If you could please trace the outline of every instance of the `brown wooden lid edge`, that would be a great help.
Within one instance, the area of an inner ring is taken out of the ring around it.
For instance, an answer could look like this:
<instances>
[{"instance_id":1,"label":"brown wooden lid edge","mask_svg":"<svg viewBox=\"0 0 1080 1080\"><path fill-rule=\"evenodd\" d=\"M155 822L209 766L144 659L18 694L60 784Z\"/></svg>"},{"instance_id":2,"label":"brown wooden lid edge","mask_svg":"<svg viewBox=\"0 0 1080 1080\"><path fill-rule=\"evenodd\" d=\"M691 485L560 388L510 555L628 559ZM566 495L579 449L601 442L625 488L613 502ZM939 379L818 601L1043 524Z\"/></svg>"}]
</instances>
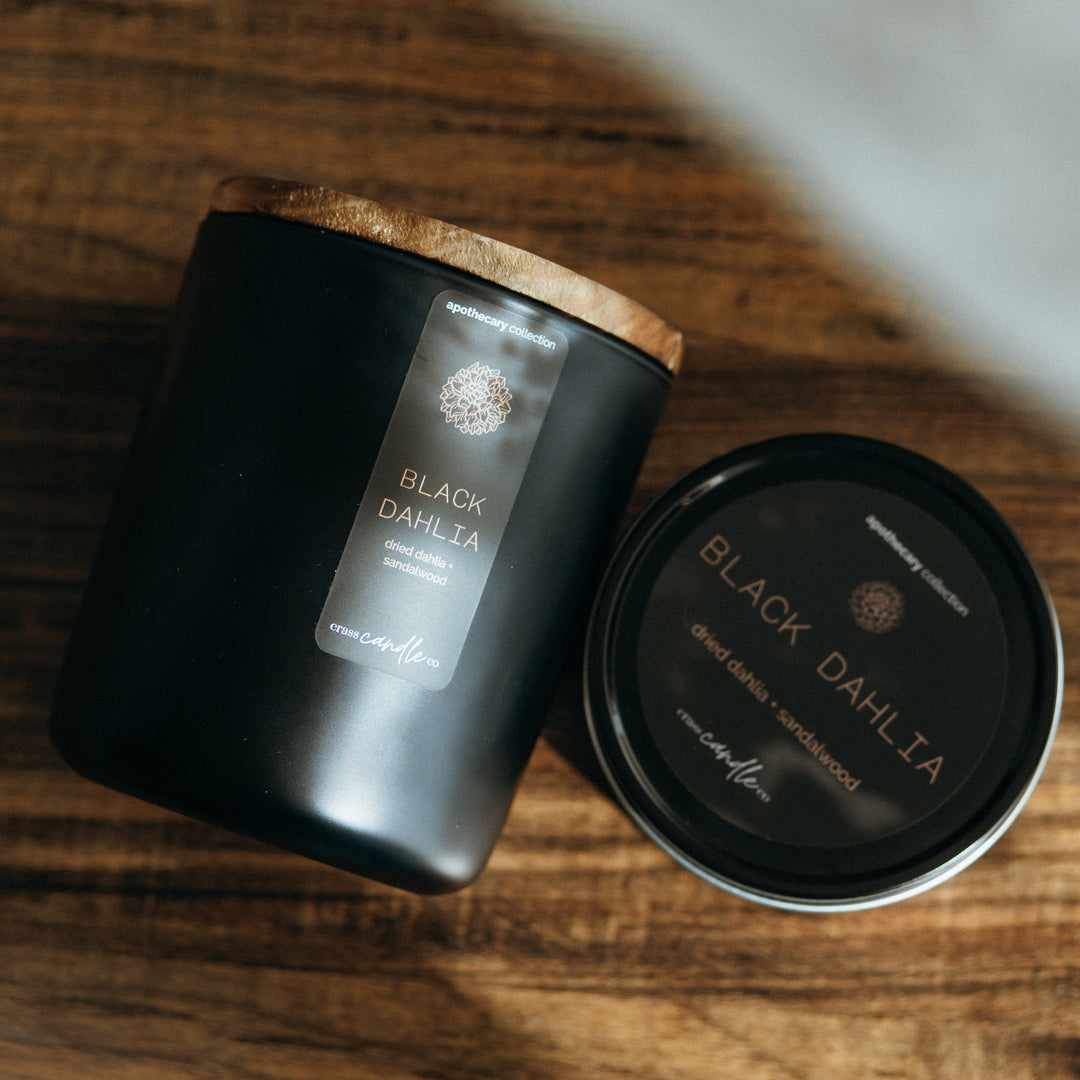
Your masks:
<instances>
[{"instance_id":1,"label":"brown wooden lid edge","mask_svg":"<svg viewBox=\"0 0 1080 1080\"><path fill-rule=\"evenodd\" d=\"M297 221L348 234L435 260L549 305L629 343L675 373L682 362L682 335L649 309L608 288L548 260L512 246L432 218L327 188L265 178L242 176L224 180L213 193L210 209L215 212L256 213Z\"/></svg>"}]
</instances>

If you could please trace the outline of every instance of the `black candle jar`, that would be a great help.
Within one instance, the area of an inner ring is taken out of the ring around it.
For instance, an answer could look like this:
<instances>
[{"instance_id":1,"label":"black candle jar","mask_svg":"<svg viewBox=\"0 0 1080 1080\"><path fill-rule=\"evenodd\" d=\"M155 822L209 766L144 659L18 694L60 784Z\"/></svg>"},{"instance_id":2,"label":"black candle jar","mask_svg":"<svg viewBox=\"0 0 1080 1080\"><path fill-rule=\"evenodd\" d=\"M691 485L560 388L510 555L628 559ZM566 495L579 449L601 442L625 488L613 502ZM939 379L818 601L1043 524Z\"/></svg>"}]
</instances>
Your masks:
<instances>
[{"instance_id":1,"label":"black candle jar","mask_svg":"<svg viewBox=\"0 0 1080 1080\"><path fill-rule=\"evenodd\" d=\"M681 356L680 337L655 316L614 293L533 256L447 225L321 189L243 178L222 185L200 230L177 308L176 327L157 388L148 403L65 661L53 711L53 741L77 771L108 786L396 886L429 893L460 887L475 879L490 854L549 703L567 632L619 519Z\"/></svg>"}]
</instances>

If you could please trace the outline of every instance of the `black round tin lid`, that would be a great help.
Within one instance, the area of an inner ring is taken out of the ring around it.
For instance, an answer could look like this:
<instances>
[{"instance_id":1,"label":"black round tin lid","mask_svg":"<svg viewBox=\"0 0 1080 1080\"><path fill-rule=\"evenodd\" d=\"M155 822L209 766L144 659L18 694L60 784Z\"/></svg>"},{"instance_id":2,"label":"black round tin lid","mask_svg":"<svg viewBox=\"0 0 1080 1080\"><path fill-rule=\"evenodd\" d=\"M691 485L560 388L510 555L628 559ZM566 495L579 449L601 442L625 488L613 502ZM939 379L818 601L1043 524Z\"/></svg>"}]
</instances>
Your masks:
<instances>
[{"instance_id":1,"label":"black round tin lid","mask_svg":"<svg viewBox=\"0 0 1080 1080\"><path fill-rule=\"evenodd\" d=\"M777 439L735 452L697 470L656 500L620 545L597 598L586 646L585 697L593 742L620 801L649 835L679 861L708 880L738 894L780 907L834 910L875 906L919 892L958 871L988 847L1013 820L1037 780L1054 735L1061 700L1061 644L1051 602L1019 542L995 510L965 482L919 455L881 442L847 436L810 435Z\"/></svg>"}]
</instances>

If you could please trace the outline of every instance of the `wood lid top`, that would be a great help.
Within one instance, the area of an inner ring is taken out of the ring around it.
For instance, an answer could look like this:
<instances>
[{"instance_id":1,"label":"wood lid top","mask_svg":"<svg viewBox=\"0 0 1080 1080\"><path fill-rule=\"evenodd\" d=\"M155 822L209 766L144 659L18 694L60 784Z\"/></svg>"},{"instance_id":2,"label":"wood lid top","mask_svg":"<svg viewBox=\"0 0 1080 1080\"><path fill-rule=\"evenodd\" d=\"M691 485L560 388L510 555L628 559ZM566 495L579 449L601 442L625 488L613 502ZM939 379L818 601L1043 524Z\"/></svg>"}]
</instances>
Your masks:
<instances>
[{"instance_id":1,"label":"wood lid top","mask_svg":"<svg viewBox=\"0 0 1080 1080\"><path fill-rule=\"evenodd\" d=\"M423 256L477 276L562 311L631 344L674 373L678 370L682 355L682 335L649 310L614 291L536 255L431 218L325 188L257 177L236 177L223 181L212 194L211 211L262 214L310 224Z\"/></svg>"}]
</instances>

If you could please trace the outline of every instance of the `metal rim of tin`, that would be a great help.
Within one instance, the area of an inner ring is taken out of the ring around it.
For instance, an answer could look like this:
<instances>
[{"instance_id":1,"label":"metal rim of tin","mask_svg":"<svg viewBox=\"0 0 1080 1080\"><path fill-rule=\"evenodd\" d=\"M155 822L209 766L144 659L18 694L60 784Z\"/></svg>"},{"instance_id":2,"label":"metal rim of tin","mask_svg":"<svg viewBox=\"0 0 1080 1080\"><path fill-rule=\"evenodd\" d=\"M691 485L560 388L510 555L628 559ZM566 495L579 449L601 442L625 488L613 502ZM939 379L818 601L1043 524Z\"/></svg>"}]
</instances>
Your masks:
<instances>
[{"instance_id":1,"label":"metal rim of tin","mask_svg":"<svg viewBox=\"0 0 1080 1080\"><path fill-rule=\"evenodd\" d=\"M656 314L618 292L532 253L429 217L324 187L262 177L240 176L221 181L211 197L211 213L250 213L311 225L428 258L503 287L558 310L630 344L675 375L681 364L683 348L682 335Z\"/></svg>"},{"instance_id":2,"label":"metal rim of tin","mask_svg":"<svg viewBox=\"0 0 1080 1080\"><path fill-rule=\"evenodd\" d=\"M709 883L745 899L776 908L808 912L836 912L874 908L916 895L955 875L980 857L1014 822L1040 778L1056 734L1063 693L1063 665L1060 632L1052 601L1042 580L1010 528L982 496L953 474L918 454L879 441L852 436L825 434L781 437L738 450L697 469L655 500L632 526L615 553L597 595L587 632L584 667L585 712L594 750L618 802L640 829L675 861ZM981 804L979 814L959 823L948 845L937 834L926 839L946 854L907 873L870 875L863 886L803 893L794 877L789 887L764 888L734 871L730 850L710 851L707 839L681 831L654 783L655 747L640 745L621 715L626 695L636 693L634 680L615 670L614 640L626 628L628 591L649 588L647 560L654 571L658 551L669 551L687 511L704 500L721 500L732 481L753 484L756 469L774 476L778 461L829 457L859 459L872 471L875 462L911 475L913 484L940 488L1001 553L1016 577L1010 587L1019 591L1030 625L1006 627L1009 634L1030 634L1038 668L1030 713L1022 720L1026 734L1020 759L995 763L1003 777L992 813Z\"/></svg>"}]
</instances>

